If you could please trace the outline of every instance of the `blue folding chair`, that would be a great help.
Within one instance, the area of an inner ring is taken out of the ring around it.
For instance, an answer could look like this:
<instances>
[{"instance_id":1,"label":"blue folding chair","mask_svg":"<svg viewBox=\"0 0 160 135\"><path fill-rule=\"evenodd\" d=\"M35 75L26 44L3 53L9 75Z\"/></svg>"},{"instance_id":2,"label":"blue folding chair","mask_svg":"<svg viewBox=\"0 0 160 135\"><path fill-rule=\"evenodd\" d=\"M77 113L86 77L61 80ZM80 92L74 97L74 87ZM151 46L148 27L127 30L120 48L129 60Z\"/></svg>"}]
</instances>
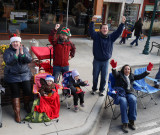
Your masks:
<instances>
[{"instance_id":1,"label":"blue folding chair","mask_svg":"<svg viewBox=\"0 0 160 135\"><path fill-rule=\"evenodd\" d=\"M71 75L72 71L67 71L69 72L65 72L63 75L62 80L62 93L61 102L65 101L66 104L68 109L70 109L72 107L73 103L69 103L67 100L67 98L70 98L71 96L71 89L68 87L69 83L69 78Z\"/></svg>"},{"instance_id":2,"label":"blue folding chair","mask_svg":"<svg viewBox=\"0 0 160 135\"><path fill-rule=\"evenodd\" d=\"M114 98L112 98L116 96L115 90L114 89L116 80L115 79L112 73L109 74L108 85L107 92L106 96L105 107L104 106L105 109L109 107L111 107L113 115L112 119L113 118L115 120L122 114L120 113L116 116L114 112L113 106L114 104Z\"/></svg>"},{"instance_id":3,"label":"blue folding chair","mask_svg":"<svg viewBox=\"0 0 160 135\"><path fill-rule=\"evenodd\" d=\"M153 97L153 95L151 94L158 92L160 89L155 88L151 86L147 83L146 83L145 79L149 79L149 80L154 82L158 82L158 80L156 79L154 79L150 77L146 76L146 77L140 80L138 80L134 81L134 83L133 87L136 91L137 89L137 95L140 100L142 104L144 109L146 109L146 106L152 101L154 101L155 105L157 105L157 103ZM140 68L136 69L135 70L134 74L136 75L141 74L147 70L147 69L145 66L144 68ZM143 97L145 97L148 96L150 97L150 99L146 105L144 105L144 102L142 100Z\"/></svg>"}]
</instances>

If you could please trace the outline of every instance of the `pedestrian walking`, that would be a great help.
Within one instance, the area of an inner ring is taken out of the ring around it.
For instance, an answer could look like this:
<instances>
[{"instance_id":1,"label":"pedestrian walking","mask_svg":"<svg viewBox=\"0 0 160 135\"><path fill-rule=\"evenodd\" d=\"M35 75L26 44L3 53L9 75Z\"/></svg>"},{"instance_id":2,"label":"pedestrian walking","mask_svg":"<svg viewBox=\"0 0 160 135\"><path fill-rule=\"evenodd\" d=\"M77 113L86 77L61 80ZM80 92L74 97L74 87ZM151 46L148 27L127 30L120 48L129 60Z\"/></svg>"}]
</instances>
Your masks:
<instances>
[{"instance_id":1,"label":"pedestrian walking","mask_svg":"<svg viewBox=\"0 0 160 135\"><path fill-rule=\"evenodd\" d=\"M132 33L129 31L128 30L126 26L124 30L123 29L122 37L119 43L120 45L122 42L124 45L128 34Z\"/></svg>"},{"instance_id":2,"label":"pedestrian walking","mask_svg":"<svg viewBox=\"0 0 160 135\"><path fill-rule=\"evenodd\" d=\"M97 87L99 74L101 73L101 80L99 90L99 96L104 96L103 92L105 89L106 82L108 71L108 64L110 57L111 59L113 48L113 44L116 40L121 34L123 30L124 24L126 20L126 19L123 15L122 19L122 23L119 26L117 30L110 34L108 34L108 26L107 24L103 24L100 26L100 30L99 32L95 32L94 22L97 20L97 17L93 16L92 19L92 20L89 26L89 31L90 35L93 40L93 57L94 55L93 64L93 83L92 90L91 94L93 94L93 96L98 88Z\"/></svg>"},{"instance_id":3,"label":"pedestrian walking","mask_svg":"<svg viewBox=\"0 0 160 135\"><path fill-rule=\"evenodd\" d=\"M143 25L142 20L140 17L139 20L136 22L132 31L132 33L134 29L135 31L134 36L136 36L136 39L131 42L130 45L133 46L136 42L136 46L138 46L138 42L139 38L142 33L142 27Z\"/></svg>"},{"instance_id":4,"label":"pedestrian walking","mask_svg":"<svg viewBox=\"0 0 160 135\"><path fill-rule=\"evenodd\" d=\"M53 49L54 53L53 51L54 56L53 61L53 75L55 78L54 82L57 83L58 81L58 77L61 72L62 74L68 71L69 71L69 60L74 57L76 48L75 49L75 45L70 41L68 37L71 36L70 29L65 27L64 26L60 32L60 34L57 38L56 36L58 28L59 30L60 24L56 24L54 29L52 30L51 31L49 35L49 42L53 45Z\"/></svg>"}]
</instances>

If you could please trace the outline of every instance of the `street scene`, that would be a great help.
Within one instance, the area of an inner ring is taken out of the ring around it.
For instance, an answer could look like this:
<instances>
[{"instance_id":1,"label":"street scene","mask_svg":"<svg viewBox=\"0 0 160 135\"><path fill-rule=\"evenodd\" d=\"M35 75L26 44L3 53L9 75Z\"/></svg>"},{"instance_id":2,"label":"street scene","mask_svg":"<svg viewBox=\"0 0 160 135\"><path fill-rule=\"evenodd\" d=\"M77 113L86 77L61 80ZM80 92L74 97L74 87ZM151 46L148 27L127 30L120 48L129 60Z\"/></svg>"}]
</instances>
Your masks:
<instances>
[{"instance_id":1,"label":"street scene","mask_svg":"<svg viewBox=\"0 0 160 135\"><path fill-rule=\"evenodd\" d=\"M7 135L107 135L121 135L125 134L132 135L160 135L160 118L159 114L160 108L160 29L160 0L76 0L72 1L68 0L0 0L0 74L0 134Z\"/></svg>"}]
</instances>

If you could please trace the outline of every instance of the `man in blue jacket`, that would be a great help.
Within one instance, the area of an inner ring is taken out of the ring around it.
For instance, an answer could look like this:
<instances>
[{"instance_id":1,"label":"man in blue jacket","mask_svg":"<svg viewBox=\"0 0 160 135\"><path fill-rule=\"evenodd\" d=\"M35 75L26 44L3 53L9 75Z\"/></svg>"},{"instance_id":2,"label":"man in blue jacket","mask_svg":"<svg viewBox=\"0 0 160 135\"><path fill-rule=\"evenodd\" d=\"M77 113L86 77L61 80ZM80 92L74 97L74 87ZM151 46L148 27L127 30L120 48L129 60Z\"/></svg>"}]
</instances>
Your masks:
<instances>
[{"instance_id":1,"label":"man in blue jacket","mask_svg":"<svg viewBox=\"0 0 160 135\"><path fill-rule=\"evenodd\" d=\"M122 19L122 23L119 26L117 30L110 34L108 34L108 25L106 24L102 24L100 27L100 32L95 32L94 22L97 20L97 17L93 16L92 19L92 20L89 26L89 31L90 35L93 40L93 57L94 55L93 64L93 83L91 95L92 94L94 95L97 89L98 77L101 71L101 80L99 90L99 94L100 96L104 96L103 92L105 89L106 82L108 71L108 64L110 57L111 59L113 48L113 44L115 41L121 34L123 30L124 24L126 20L126 19L123 15Z\"/></svg>"}]
</instances>

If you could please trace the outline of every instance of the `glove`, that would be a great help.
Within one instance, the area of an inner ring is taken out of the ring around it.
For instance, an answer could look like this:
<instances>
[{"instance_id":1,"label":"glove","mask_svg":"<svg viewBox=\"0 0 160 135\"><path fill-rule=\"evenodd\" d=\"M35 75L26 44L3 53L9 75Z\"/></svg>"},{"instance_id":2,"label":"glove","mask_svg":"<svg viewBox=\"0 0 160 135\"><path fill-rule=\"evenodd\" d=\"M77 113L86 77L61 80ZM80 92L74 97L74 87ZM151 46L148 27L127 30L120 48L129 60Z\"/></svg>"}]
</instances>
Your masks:
<instances>
[{"instance_id":1,"label":"glove","mask_svg":"<svg viewBox=\"0 0 160 135\"><path fill-rule=\"evenodd\" d=\"M151 71L153 67L153 65L150 61L147 67L147 71Z\"/></svg>"},{"instance_id":2,"label":"glove","mask_svg":"<svg viewBox=\"0 0 160 135\"><path fill-rule=\"evenodd\" d=\"M112 67L112 68L116 68L117 67L117 63L116 60L115 62L113 58L110 62L110 63Z\"/></svg>"}]
</instances>

